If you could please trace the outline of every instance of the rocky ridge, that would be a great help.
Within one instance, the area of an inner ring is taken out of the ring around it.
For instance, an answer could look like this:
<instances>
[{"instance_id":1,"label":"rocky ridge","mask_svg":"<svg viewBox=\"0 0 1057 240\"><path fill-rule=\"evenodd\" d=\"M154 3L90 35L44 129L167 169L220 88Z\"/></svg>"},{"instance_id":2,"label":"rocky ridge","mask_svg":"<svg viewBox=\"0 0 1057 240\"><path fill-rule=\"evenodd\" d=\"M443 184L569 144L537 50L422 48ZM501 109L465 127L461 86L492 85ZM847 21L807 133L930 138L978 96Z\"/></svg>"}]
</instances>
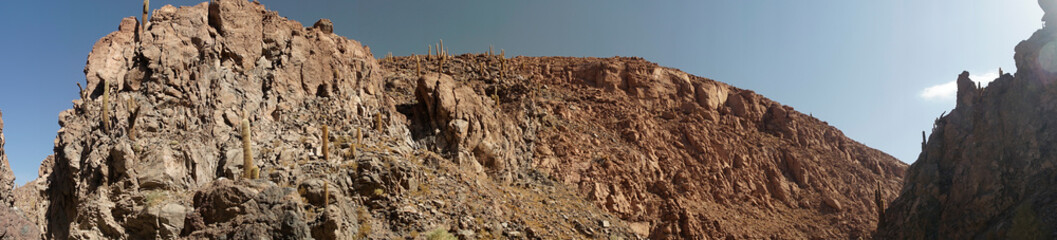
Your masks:
<instances>
[{"instance_id":1,"label":"rocky ridge","mask_svg":"<svg viewBox=\"0 0 1057 240\"><path fill-rule=\"evenodd\" d=\"M61 112L54 154L43 162L39 179L19 189L22 203L49 239L134 239L155 238L234 239L380 239L455 236L463 238L636 238L626 225L564 187L518 166L531 156L521 156L518 132L494 129L495 123L484 129L503 134L506 138L454 129L440 145L451 151L434 152L412 139L406 119L383 90L383 70L365 45L334 34L332 23L324 19L307 28L255 3L239 0L219 0L188 7L165 6L153 11L152 19L142 29L134 17L121 20L118 30L97 41L85 67L87 83L73 109ZM252 166L243 166L242 121L248 121ZM444 111L483 118L488 108L462 106ZM462 126L451 116L433 121L439 125ZM244 169L255 169L250 177L243 174Z\"/></svg>"},{"instance_id":2,"label":"rocky ridge","mask_svg":"<svg viewBox=\"0 0 1057 240\"><path fill-rule=\"evenodd\" d=\"M380 60L387 71L386 92L392 94L412 123L411 134L421 139L436 138L428 119L435 119L432 109L422 109L420 103L432 106L435 102L423 93L447 84L459 87L441 87L441 93L453 92L454 99L480 99L497 110L497 115L520 119L533 132L531 167L556 180L576 188L583 196L629 223L638 234L656 239L675 238L850 238L871 236L877 218L874 196L879 185L884 201L894 199L906 165L888 155L853 141L828 124L749 91L635 58L506 57L485 53L446 57L430 56L396 57ZM436 75L444 79L433 85Z\"/></svg>"},{"instance_id":3,"label":"rocky ridge","mask_svg":"<svg viewBox=\"0 0 1057 240\"><path fill-rule=\"evenodd\" d=\"M1057 159L1054 154L1057 135L1050 127L1057 123L1053 116L1057 115L1057 64L1057 29L1051 14L1057 11L1057 3L1049 0L1039 0L1046 14L1047 26L1035 32L1030 38L1019 43L1015 48L1016 73L1000 76L983 89L970 80L967 71L958 76L957 106L950 113L938 118L917 160L908 170L902 192L885 212L885 224L879 228L878 239L936 239L940 238L963 239L1051 239L1057 236L1052 226L1057 225L1057 192L1054 187L1057 183Z\"/></svg>"},{"instance_id":4,"label":"rocky ridge","mask_svg":"<svg viewBox=\"0 0 1057 240\"><path fill-rule=\"evenodd\" d=\"M491 238L568 239L591 238L851 238L868 236L876 224L874 194L886 200L894 198L906 165L888 155L851 140L826 123L749 91L635 58L506 57L495 53L375 59L367 46L334 34L332 23L324 18L307 28L255 3L239 0L220 0L189 7L165 6L156 10L142 29L134 17L122 20L117 31L96 42L85 68L87 84L73 108L60 114L54 154L43 161L38 178L15 191L16 204L42 229L43 237L56 239L225 238L316 239L457 237L464 239ZM243 166L242 121L249 121L252 166Z\"/></svg>"}]
</instances>

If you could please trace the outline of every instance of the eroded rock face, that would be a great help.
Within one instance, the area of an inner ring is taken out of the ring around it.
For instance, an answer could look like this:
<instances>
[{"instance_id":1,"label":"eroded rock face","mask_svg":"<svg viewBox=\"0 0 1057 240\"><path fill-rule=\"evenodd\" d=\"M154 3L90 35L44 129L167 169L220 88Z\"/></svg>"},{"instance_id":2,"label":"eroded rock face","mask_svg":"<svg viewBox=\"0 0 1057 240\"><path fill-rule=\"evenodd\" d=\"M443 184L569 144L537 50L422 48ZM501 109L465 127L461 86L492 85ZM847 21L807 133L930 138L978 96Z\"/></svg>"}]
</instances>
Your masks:
<instances>
[{"instance_id":1,"label":"eroded rock face","mask_svg":"<svg viewBox=\"0 0 1057 240\"><path fill-rule=\"evenodd\" d=\"M15 177L11 169L4 150L5 139L3 133L4 124L2 118L2 113L0 113L0 239L40 239L41 233L37 225L29 220L24 212L15 205L16 195L13 188Z\"/></svg>"},{"instance_id":2,"label":"eroded rock face","mask_svg":"<svg viewBox=\"0 0 1057 240\"><path fill-rule=\"evenodd\" d=\"M653 64L638 58L605 58L520 57L508 59L482 54L465 54L447 59L443 68L438 70L439 58L419 59L425 74L416 74L415 58L396 58L382 63L389 71L387 91L398 96L411 113L425 112L433 122L419 123L428 129L411 129L427 138L449 139L462 149L472 148L477 140L497 133L491 125L516 126L521 129L521 141L532 145L532 158L527 168L571 186L596 205L625 220L639 236L656 239L759 238L850 238L870 236L878 220L873 198L879 184L883 200L894 199L906 165L888 155L855 142L826 123L749 91ZM403 92L414 97L399 97Z\"/></svg>"},{"instance_id":3,"label":"eroded rock face","mask_svg":"<svg viewBox=\"0 0 1057 240\"><path fill-rule=\"evenodd\" d=\"M415 94L416 99L422 103L432 128L440 131L438 145L447 153L454 154L460 159L470 160L469 165L487 172L494 177L508 181L513 178L512 174L520 172L522 167L532 158L531 151L523 140L520 128L504 114L500 114L493 108L496 104L491 98L478 94L470 87L456 85L449 75L427 74L418 79Z\"/></svg>"},{"instance_id":4,"label":"eroded rock face","mask_svg":"<svg viewBox=\"0 0 1057 240\"><path fill-rule=\"evenodd\" d=\"M154 11L153 18L141 33L134 18L123 19L117 32L107 35L94 46L85 68L88 98L75 101L75 108L62 113L54 163L42 177L48 179L46 198L52 201L47 209L49 238L112 238L124 236L179 236L183 229L182 217L195 208L190 201L172 196L206 185L219 177L234 177L222 170L229 164L242 160L227 153L234 151L241 153L241 144L235 127L243 117L252 120L256 146L255 157L262 166L280 165L277 157L283 148L301 150L283 152L285 160L299 160L320 155L314 151L319 141L296 146L284 145L284 141L296 142L298 138L315 138L304 131L341 120L381 114L389 109L376 90L382 81L371 71L378 68L368 49L357 42L280 17L257 3L233 0L201 4L191 7L164 6ZM111 129L105 129L101 117L102 104L109 104ZM102 102L103 87L112 89L108 102Z\"/></svg>"},{"instance_id":5,"label":"eroded rock face","mask_svg":"<svg viewBox=\"0 0 1057 240\"><path fill-rule=\"evenodd\" d=\"M875 190L861 186L879 186L884 199L891 199L906 166L887 155L848 139L832 126L754 93L634 58L505 58L472 54L426 59L426 74L419 74L413 58L386 59L384 70L365 45L333 34L333 23L322 19L311 27L281 17L257 3L240 0L219 0L190 7L161 6L140 33L136 19L128 18L94 46L85 69L87 88L73 108L60 114L54 155L43 162L38 179L19 190L33 220L43 225L48 239L93 239L156 238L297 239L404 238L417 233L444 230L465 239L518 238L562 239L633 238L851 238L865 236L876 222L872 202ZM241 119L249 120L252 166L243 165ZM258 168L260 179L247 179L240 173L247 168ZM102 100L105 87L111 90L106 102Z\"/></svg>"},{"instance_id":6,"label":"eroded rock face","mask_svg":"<svg viewBox=\"0 0 1057 240\"><path fill-rule=\"evenodd\" d=\"M2 113L0 113L0 207L11 207L14 203L14 197L12 193L14 186L15 177L4 151L5 139L4 141L3 130L4 125L2 118Z\"/></svg>"},{"instance_id":7,"label":"eroded rock face","mask_svg":"<svg viewBox=\"0 0 1057 240\"><path fill-rule=\"evenodd\" d=\"M382 91L385 73L366 46L333 33L333 23L322 19L311 27L281 17L258 3L241 0L219 0L188 7L164 6L156 10L142 31L134 18L123 19L116 30L94 44L85 68L87 87L71 109L60 113L54 154L43 161L38 178L18 190L18 202L51 239L117 239L186 238L221 239L393 239L438 229L469 238L523 237L553 239L618 237L633 238L629 227L562 186L518 166L531 157L528 145L506 138L521 136L519 127L499 125L508 117L496 117L485 99L455 89L456 105L448 115L420 115L428 121L464 128L444 128L445 143L414 138L408 128L417 127L398 111L392 96ZM251 166L244 166L241 120L249 120ZM244 178L243 170L257 168L258 179ZM110 89L106 102L102 93Z\"/></svg>"},{"instance_id":8,"label":"eroded rock face","mask_svg":"<svg viewBox=\"0 0 1057 240\"><path fill-rule=\"evenodd\" d=\"M962 239L1045 239L1054 237L1057 212L1056 191L1057 156L1051 154L1057 141L1057 132L1052 129L1057 120L1052 116L1057 116L1057 69L1054 64L1057 29L1052 22L1047 22L1047 27L1037 31L1029 38L1016 46L1014 55L1018 69L1015 75L1007 74L1000 76L983 89L970 84L967 72L959 76L958 106L948 114L937 119L925 147L915 163L909 168L902 192L885 212L886 224L879 229L878 236L883 239L935 239L939 238ZM1051 9L1044 8L1050 17Z\"/></svg>"}]
</instances>

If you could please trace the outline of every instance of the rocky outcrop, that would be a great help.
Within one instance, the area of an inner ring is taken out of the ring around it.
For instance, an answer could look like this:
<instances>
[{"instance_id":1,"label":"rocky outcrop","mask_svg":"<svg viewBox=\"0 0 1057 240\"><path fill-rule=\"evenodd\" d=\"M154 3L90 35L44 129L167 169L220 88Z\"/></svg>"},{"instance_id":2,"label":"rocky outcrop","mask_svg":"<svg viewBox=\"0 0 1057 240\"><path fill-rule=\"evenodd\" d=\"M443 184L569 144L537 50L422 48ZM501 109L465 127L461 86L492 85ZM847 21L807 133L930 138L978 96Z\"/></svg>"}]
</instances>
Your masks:
<instances>
[{"instance_id":1,"label":"rocky outcrop","mask_svg":"<svg viewBox=\"0 0 1057 240\"><path fill-rule=\"evenodd\" d=\"M494 108L496 104L493 99L476 93L472 88L465 86L458 86L450 76L437 74L425 74L418 79L414 97L422 104L419 112L425 113L431 128L441 130L436 141L442 152L453 154L459 159L467 159L469 155L474 157L468 163L481 171L487 170L490 175L502 179L513 179L512 173L519 173L524 166L532 157L532 151L522 138L521 128L505 114L498 114Z\"/></svg>"},{"instance_id":2,"label":"rocky outcrop","mask_svg":"<svg viewBox=\"0 0 1057 240\"><path fill-rule=\"evenodd\" d=\"M332 21L320 19L311 28L279 16L258 3L241 0L219 0L188 7L162 6L141 31L135 18L122 19L117 31L104 36L93 47L84 70L87 84L73 108L60 113L54 154L42 163L38 179L19 189L18 205L27 207L31 220L40 223L48 239L122 239L179 238L228 239L389 239L411 237L427 232L447 233L464 238L635 238L628 225L579 197L575 192L526 168L531 151L519 126L500 125L513 118L495 115L485 99L456 94L454 99L432 96L444 104L431 106L449 114L417 115L442 127L441 137L416 138L410 129L422 128L400 113L393 95L383 91L387 73L363 44L334 34ZM249 120L249 150L253 165L245 166L240 122ZM256 178L243 177L242 171L256 168ZM463 91L443 84L434 91Z\"/></svg>"},{"instance_id":3,"label":"rocky outcrop","mask_svg":"<svg viewBox=\"0 0 1057 240\"><path fill-rule=\"evenodd\" d=\"M967 72L959 76L958 106L948 114L937 119L925 147L917 160L908 170L902 192L885 212L885 224L878 229L878 239L1048 239L1057 236L1053 228L1057 223L1057 189L1057 178L1057 158L1054 154L1057 132L1052 128L1057 122L1053 116L1057 115L1057 84L1057 60L1057 25L1049 21L1047 26L1016 46L1014 58L1018 69L1015 75L1007 74L998 77L985 88L978 88L969 81ZM1044 4L1040 2L1049 17L1054 11L1052 3Z\"/></svg>"},{"instance_id":4,"label":"rocky outcrop","mask_svg":"<svg viewBox=\"0 0 1057 240\"><path fill-rule=\"evenodd\" d=\"M44 160L36 180L16 190L16 202L50 239L84 239L203 238L208 239L376 239L419 238L425 232L468 239L521 238L537 239L730 238L851 238L867 236L876 222L873 199L892 199L907 167L892 157L854 141L826 123L749 91L635 58L508 58L489 54L426 57L424 65L407 56L375 60L368 47L333 33L334 23L323 18L310 27L279 16L258 3L241 0L218 0L189 7L162 6L142 29L135 18L122 19L117 30L95 43L84 70L87 84L73 108L60 113L54 154ZM250 122L247 135L241 134L243 120Z\"/></svg>"},{"instance_id":5,"label":"rocky outcrop","mask_svg":"<svg viewBox=\"0 0 1057 240\"><path fill-rule=\"evenodd\" d=\"M40 239L41 234L37 226L27 218L24 212L14 205L15 201L15 194L13 190L15 177L11 169L4 150L5 139L3 133L4 124L2 118L2 113L0 113L0 239Z\"/></svg>"},{"instance_id":6,"label":"rocky outcrop","mask_svg":"<svg viewBox=\"0 0 1057 240\"><path fill-rule=\"evenodd\" d=\"M749 91L647 62L638 58L605 58L519 57L510 59L488 54L466 54L442 59L432 56L424 58L398 57L382 61L388 70L386 92L392 94L411 123L412 134L423 139L444 139L466 152L478 146L477 142L507 143L487 139L499 135L508 141L529 143L532 157L525 168L576 188L581 196L626 221L641 236L655 239L760 238L849 238L870 236L878 219L874 205L875 186L881 186L882 200L894 199L906 165L888 155L855 142L826 123ZM521 131L505 131L496 126L517 126Z\"/></svg>"},{"instance_id":7,"label":"rocky outcrop","mask_svg":"<svg viewBox=\"0 0 1057 240\"><path fill-rule=\"evenodd\" d=\"M3 130L4 126L2 118L2 113L0 113L0 207L11 207L14 203L14 198L12 194L14 187L14 183L15 177L4 151L4 146L5 142L3 134Z\"/></svg>"}]
</instances>

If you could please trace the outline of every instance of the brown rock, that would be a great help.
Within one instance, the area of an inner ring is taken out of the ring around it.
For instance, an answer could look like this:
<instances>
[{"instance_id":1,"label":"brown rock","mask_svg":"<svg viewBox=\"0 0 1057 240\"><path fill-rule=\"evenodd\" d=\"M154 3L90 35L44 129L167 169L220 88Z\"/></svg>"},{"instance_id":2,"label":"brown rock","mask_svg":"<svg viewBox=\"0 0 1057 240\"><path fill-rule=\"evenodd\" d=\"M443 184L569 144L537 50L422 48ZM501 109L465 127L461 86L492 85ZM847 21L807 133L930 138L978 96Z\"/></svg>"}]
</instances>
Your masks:
<instances>
[{"instance_id":1,"label":"brown rock","mask_svg":"<svg viewBox=\"0 0 1057 240\"><path fill-rule=\"evenodd\" d=\"M108 34L93 47L85 71L90 95L59 115L60 128L54 144L55 153L43 161L38 178L17 190L16 203L49 239L399 239L443 225L463 236L494 238L505 235L547 239L615 237L629 239L635 236L627 225L530 166L538 124L523 116L501 114L494 98L478 94L486 90L464 86L451 79L421 96L441 100L425 104L404 104L415 99L414 90L388 91L382 87L414 87L418 75L403 84L383 84L391 72L381 68L366 45L334 34L330 21L322 20L310 28L268 10L258 3L241 0L218 0L187 7L164 6L155 10L149 28L137 35L134 18L123 20L118 31ZM253 166L242 166L242 139L232 119L249 119ZM102 132L100 88L103 79L113 84L109 106L112 129ZM321 161L321 127L328 126L332 157L332 161ZM230 180L247 167L255 167L260 179L235 181ZM635 211L645 211L627 195L627 203L616 194L614 201ZM585 233L571 225L601 222L613 223L603 230L592 223ZM138 103L140 111L134 118L125 101ZM134 120L136 137L128 137ZM430 114L416 109L438 109Z\"/></svg>"},{"instance_id":2,"label":"brown rock","mask_svg":"<svg viewBox=\"0 0 1057 240\"><path fill-rule=\"evenodd\" d=\"M884 189L894 193L907 166L888 155L855 142L825 123L749 91L659 66L636 58L605 58L521 57L512 59L510 64L525 70L511 73L517 80L491 81L477 79L472 70L460 70L459 64L490 61L489 56L468 54L456 57L447 75L427 74L423 77L403 74L415 59L398 57L384 64L390 71L389 80L420 82L416 91L393 83L392 92L415 92L415 98L406 97L404 104L424 104L415 111L428 113L434 121L423 121L431 128L417 131L431 133L436 126L439 139L474 139L468 129L463 135L453 112L464 112L463 116L485 115L477 111L494 111L495 117L480 117L482 122L497 121L505 125L516 125L523 129L520 136L534 145L533 169L577 188L582 195L604 209L628 222L651 222L632 226L644 238L724 238L728 236L751 238L845 238L866 237L876 225L876 212L872 206L873 190L858 187L859 183L881 181ZM500 107L476 108L495 91L503 98ZM731 221L729 212L752 212L754 219ZM466 127L487 136L495 131ZM504 122L506 116L520 121ZM838 188L841 196L829 195Z\"/></svg>"},{"instance_id":3,"label":"brown rock","mask_svg":"<svg viewBox=\"0 0 1057 240\"><path fill-rule=\"evenodd\" d=\"M521 134L518 128L512 126L512 120L496 114L494 109L487 102L487 97L479 95L472 88L455 85L453 79L447 75L426 74L419 78L415 94L416 98L423 104L432 127L440 131L440 144L447 152L457 154L460 159L472 156L474 166L481 166L487 169L490 175L499 179L508 180L512 179L512 174L520 171L525 158Z\"/></svg>"},{"instance_id":4,"label":"brown rock","mask_svg":"<svg viewBox=\"0 0 1057 240\"><path fill-rule=\"evenodd\" d=\"M328 34L332 34L333 32L333 23L328 19L320 19L312 26L317 29L318 29L323 32Z\"/></svg>"},{"instance_id":5,"label":"brown rock","mask_svg":"<svg viewBox=\"0 0 1057 240\"><path fill-rule=\"evenodd\" d=\"M4 151L5 139L4 141L3 130L4 125L2 118L2 113L0 113L0 208L11 207L14 203L14 197L12 193L14 186L15 177Z\"/></svg>"},{"instance_id":6,"label":"brown rock","mask_svg":"<svg viewBox=\"0 0 1057 240\"><path fill-rule=\"evenodd\" d=\"M20 240L27 239L41 239L41 235L40 230L21 213L17 208L5 207L0 207L0 239L16 239Z\"/></svg>"}]
</instances>

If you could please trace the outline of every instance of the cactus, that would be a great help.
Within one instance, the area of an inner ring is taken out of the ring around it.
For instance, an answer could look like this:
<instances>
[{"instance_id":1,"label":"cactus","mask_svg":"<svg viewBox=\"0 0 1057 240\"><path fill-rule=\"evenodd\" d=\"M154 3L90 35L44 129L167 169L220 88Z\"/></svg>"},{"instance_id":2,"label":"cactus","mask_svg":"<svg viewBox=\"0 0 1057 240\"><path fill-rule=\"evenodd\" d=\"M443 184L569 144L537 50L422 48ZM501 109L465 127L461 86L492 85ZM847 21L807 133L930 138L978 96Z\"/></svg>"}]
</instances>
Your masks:
<instances>
[{"instance_id":1,"label":"cactus","mask_svg":"<svg viewBox=\"0 0 1057 240\"><path fill-rule=\"evenodd\" d=\"M76 83L79 89L79 96L82 100L83 99L85 98L84 94L84 90L81 84L79 83L80 82Z\"/></svg>"},{"instance_id":2,"label":"cactus","mask_svg":"<svg viewBox=\"0 0 1057 240\"><path fill-rule=\"evenodd\" d=\"M355 155L357 151L358 146L361 146L362 138L362 134L360 128L357 127L356 132L357 138L355 143L350 146L349 154L349 158L351 159L355 159Z\"/></svg>"},{"instance_id":3,"label":"cactus","mask_svg":"<svg viewBox=\"0 0 1057 240\"><path fill-rule=\"evenodd\" d=\"M443 69L444 61L445 61L444 57L440 57L440 60L438 61L438 65L437 69L438 73L438 78L440 78L442 73L443 73Z\"/></svg>"},{"instance_id":4,"label":"cactus","mask_svg":"<svg viewBox=\"0 0 1057 240\"><path fill-rule=\"evenodd\" d=\"M493 45L490 45L489 47L488 54L487 54L489 57L493 55L494 55Z\"/></svg>"},{"instance_id":5,"label":"cactus","mask_svg":"<svg viewBox=\"0 0 1057 240\"><path fill-rule=\"evenodd\" d=\"M149 8L149 5L150 1L148 0L144 0L143 4L142 21L141 25L141 29L145 30L146 29L145 26L146 25Z\"/></svg>"},{"instance_id":6,"label":"cactus","mask_svg":"<svg viewBox=\"0 0 1057 240\"><path fill-rule=\"evenodd\" d=\"M325 180L324 185L324 209L326 209L329 205L329 198L330 200L329 191L329 182L326 182Z\"/></svg>"},{"instance_id":7,"label":"cactus","mask_svg":"<svg viewBox=\"0 0 1057 240\"><path fill-rule=\"evenodd\" d=\"M329 144L329 136L328 127L329 126L325 125L322 128L322 144L323 160L325 161L329 160L329 150L328 146Z\"/></svg>"},{"instance_id":8,"label":"cactus","mask_svg":"<svg viewBox=\"0 0 1057 240\"><path fill-rule=\"evenodd\" d=\"M923 152L925 150L927 141L925 131L922 131L922 139L921 146Z\"/></svg>"},{"instance_id":9,"label":"cactus","mask_svg":"<svg viewBox=\"0 0 1057 240\"><path fill-rule=\"evenodd\" d=\"M422 74L421 67L421 63L420 59L416 56L415 55L416 67L416 75L420 75Z\"/></svg>"},{"instance_id":10,"label":"cactus","mask_svg":"<svg viewBox=\"0 0 1057 240\"><path fill-rule=\"evenodd\" d=\"M130 140L135 141L136 128L136 120L140 112L140 108L133 98L130 97L127 102L127 108L129 112L129 117L128 122L129 120L128 136Z\"/></svg>"},{"instance_id":11,"label":"cactus","mask_svg":"<svg viewBox=\"0 0 1057 240\"><path fill-rule=\"evenodd\" d=\"M447 52L445 48L444 47L443 41L441 38L439 41L439 46L438 50L441 56L445 57L447 56Z\"/></svg>"},{"instance_id":12,"label":"cactus","mask_svg":"<svg viewBox=\"0 0 1057 240\"><path fill-rule=\"evenodd\" d=\"M505 77L506 64L505 66L506 61L505 58L501 58L500 61L500 71L499 69L500 75L500 80Z\"/></svg>"},{"instance_id":13,"label":"cactus","mask_svg":"<svg viewBox=\"0 0 1057 240\"><path fill-rule=\"evenodd\" d=\"M879 228L885 224L884 216L886 205L885 207L885 202L883 198L883 195L881 191L881 186L880 182L877 182L877 187L875 190L875 205L877 206L878 222L878 228Z\"/></svg>"},{"instance_id":14,"label":"cactus","mask_svg":"<svg viewBox=\"0 0 1057 240\"><path fill-rule=\"evenodd\" d=\"M433 46L431 45L427 45L428 47L427 59L431 58L433 54Z\"/></svg>"},{"instance_id":15,"label":"cactus","mask_svg":"<svg viewBox=\"0 0 1057 240\"><path fill-rule=\"evenodd\" d=\"M247 115L244 112L244 116L240 126L243 146L244 174L244 178L250 179L254 179L253 172L254 166L252 156L252 151L250 137L251 139L250 123Z\"/></svg>"},{"instance_id":16,"label":"cactus","mask_svg":"<svg viewBox=\"0 0 1057 240\"><path fill-rule=\"evenodd\" d=\"M379 111L379 113L375 115L376 129L378 132L382 132L383 130L383 125L381 113Z\"/></svg>"},{"instance_id":17,"label":"cactus","mask_svg":"<svg viewBox=\"0 0 1057 240\"><path fill-rule=\"evenodd\" d=\"M109 131L110 127L109 114L109 99L110 91L109 82L105 79L103 79L103 95L102 104L103 102L102 110L102 114L104 131Z\"/></svg>"}]
</instances>

